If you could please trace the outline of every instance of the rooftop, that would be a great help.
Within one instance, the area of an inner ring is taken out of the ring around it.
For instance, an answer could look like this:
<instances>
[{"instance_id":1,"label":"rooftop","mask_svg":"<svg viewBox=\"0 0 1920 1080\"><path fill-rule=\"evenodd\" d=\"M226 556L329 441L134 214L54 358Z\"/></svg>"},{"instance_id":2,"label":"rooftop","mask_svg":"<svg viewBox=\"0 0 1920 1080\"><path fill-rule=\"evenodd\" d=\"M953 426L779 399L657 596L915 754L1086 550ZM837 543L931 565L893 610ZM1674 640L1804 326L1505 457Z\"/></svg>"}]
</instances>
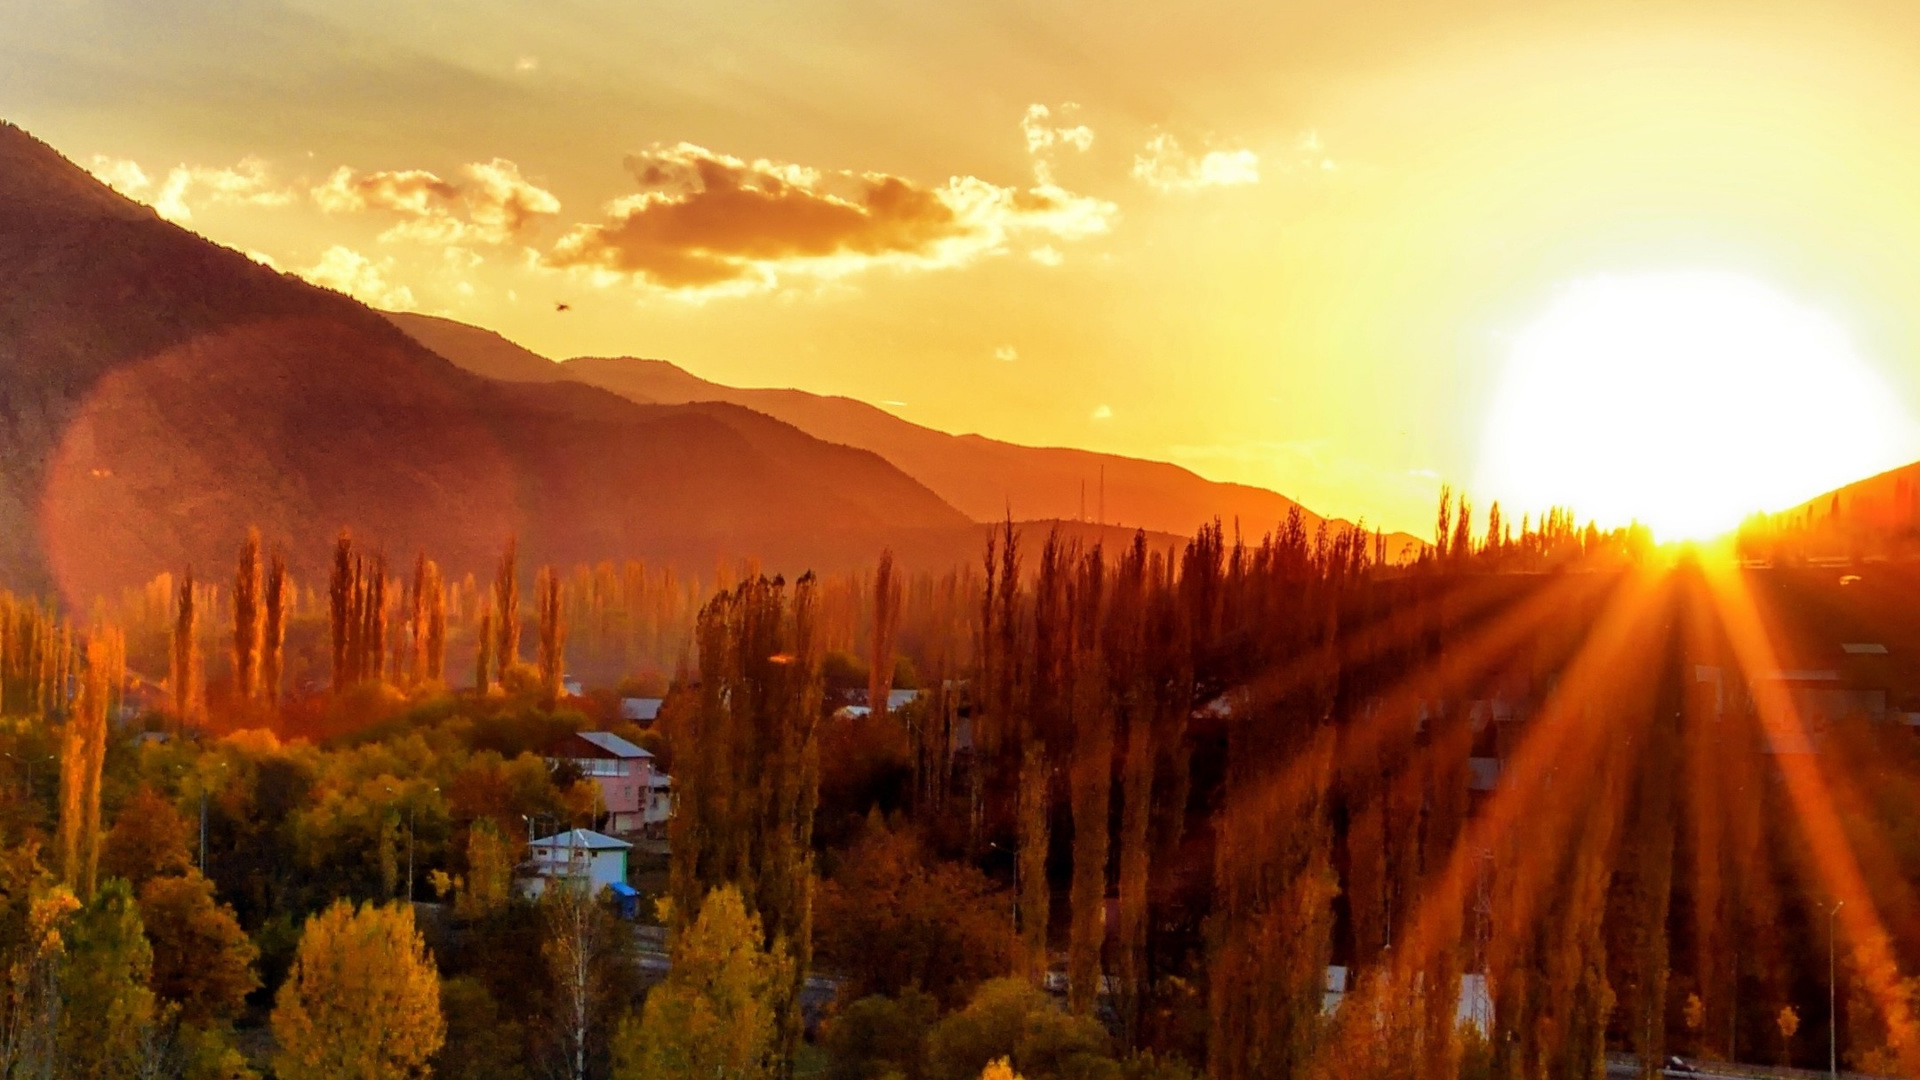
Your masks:
<instances>
[{"instance_id":1,"label":"rooftop","mask_svg":"<svg viewBox=\"0 0 1920 1080\"><path fill-rule=\"evenodd\" d=\"M631 843L587 829L575 828L562 833L530 841L531 846L583 850L616 850L631 849Z\"/></svg>"},{"instance_id":2,"label":"rooftop","mask_svg":"<svg viewBox=\"0 0 1920 1080\"><path fill-rule=\"evenodd\" d=\"M651 753L623 738L608 732L577 732L578 737L613 757L627 759L653 757Z\"/></svg>"}]
</instances>

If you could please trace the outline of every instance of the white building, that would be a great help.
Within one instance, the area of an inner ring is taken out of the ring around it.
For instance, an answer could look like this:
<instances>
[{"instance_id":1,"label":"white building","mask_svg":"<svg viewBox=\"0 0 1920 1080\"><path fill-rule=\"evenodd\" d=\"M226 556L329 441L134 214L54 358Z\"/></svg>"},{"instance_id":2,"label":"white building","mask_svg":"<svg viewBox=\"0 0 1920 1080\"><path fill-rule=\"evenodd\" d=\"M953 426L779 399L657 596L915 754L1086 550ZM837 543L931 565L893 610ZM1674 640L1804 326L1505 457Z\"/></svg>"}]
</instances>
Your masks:
<instances>
[{"instance_id":1,"label":"white building","mask_svg":"<svg viewBox=\"0 0 1920 1080\"><path fill-rule=\"evenodd\" d=\"M519 887L526 896L538 898L551 881L563 881L597 895L602 889L626 884L628 874L628 858L632 845L626 841L589 830L578 828L530 841L530 857L524 874L519 880Z\"/></svg>"}]
</instances>

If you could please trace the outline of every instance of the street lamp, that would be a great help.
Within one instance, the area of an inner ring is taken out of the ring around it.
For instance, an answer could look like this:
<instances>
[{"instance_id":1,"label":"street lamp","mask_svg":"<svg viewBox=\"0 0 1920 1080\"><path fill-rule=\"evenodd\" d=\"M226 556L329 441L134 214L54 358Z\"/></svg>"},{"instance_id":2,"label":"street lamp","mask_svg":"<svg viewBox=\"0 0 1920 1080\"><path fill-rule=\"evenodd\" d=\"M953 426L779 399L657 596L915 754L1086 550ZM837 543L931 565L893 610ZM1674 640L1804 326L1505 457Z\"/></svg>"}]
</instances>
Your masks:
<instances>
[{"instance_id":1,"label":"street lamp","mask_svg":"<svg viewBox=\"0 0 1920 1080\"><path fill-rule=\"evenodd\" d=\"M1836 902L1829 911L1829 1006L1830 1080L1838 1080L1837 1052L1835 958L1835 917L1844 904L1844 900Z\"/></svg>"}]
</instances>

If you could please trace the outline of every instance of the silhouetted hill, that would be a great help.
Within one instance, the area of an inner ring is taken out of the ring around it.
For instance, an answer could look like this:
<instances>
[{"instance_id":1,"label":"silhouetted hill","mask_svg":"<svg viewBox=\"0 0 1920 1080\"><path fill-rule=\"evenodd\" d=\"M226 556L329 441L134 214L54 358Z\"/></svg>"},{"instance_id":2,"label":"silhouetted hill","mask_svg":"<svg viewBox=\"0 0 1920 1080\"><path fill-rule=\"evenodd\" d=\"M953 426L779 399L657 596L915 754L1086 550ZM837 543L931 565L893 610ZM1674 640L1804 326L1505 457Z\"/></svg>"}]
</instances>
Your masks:
<instances>
[{"instance_id":1,"label":"silhouetted hill","mask_svg":"<svg viewBox=\"0 0 1920 1080\"><path fill-rule=\"evenodd\" d=\"M340 526L406 560L421 547L457 573L487 568L507 534L518 534L528 564L640 557L702 567L721 555L755 555L770 569L829 568L869 561L882 545L928 534L971 535L968 519L875 454L822 441L776 421L722 405L644 405L574 381L546 385L488 380L460 369L357 302L276 272L181 229L110 191L45 145L10 125L0 126L0 579L17 589L56 586L75 603L191 562L205 580L223 580L245 527L258 524L267 540L286 544L295 573L313 581Z\"/></svg>"},{"instance_id":2,"label":"silhouetted hill","mask_svg":"<svg viewBox=\"0 0 1920 1080\"><path fill-rule=\"evenodd\" d=\"M670 404L723 400L770 416L819 438L875 452L978 522L1004 518L1066 520L1097 516L1103 502L1106 522L1184 536L1217 517L1256 536L1283 520L1295 503L1272 491L1247 485L1210 481L1176 465L1077 449L1028 447L974 435L952 435L906 421L862 401L789 389L741 389L706 381L666 361L634 358L575 358L556 364L493 333L430 316L392 312L387 316L422 343L469 370L499 378L546 382L557 375L614 391L634 401ZM1417 538L1397 533L1388 542L1390 559L1423 546ZM1302 507L1309 529L1322 519Z\"/></svg>"}]
</instances>

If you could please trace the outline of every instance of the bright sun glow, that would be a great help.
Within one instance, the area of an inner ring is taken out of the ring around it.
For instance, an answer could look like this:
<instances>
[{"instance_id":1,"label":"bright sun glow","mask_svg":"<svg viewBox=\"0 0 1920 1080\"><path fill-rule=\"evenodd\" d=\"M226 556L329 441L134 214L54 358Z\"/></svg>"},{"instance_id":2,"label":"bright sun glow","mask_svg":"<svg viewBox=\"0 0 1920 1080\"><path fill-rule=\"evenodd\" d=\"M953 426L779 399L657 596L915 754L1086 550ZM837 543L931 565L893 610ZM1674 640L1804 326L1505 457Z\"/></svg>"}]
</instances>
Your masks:
<instances>
[{"instance_id":1,"label":"bright sun glow","mask_svg":"<svg viewBox=\"0 0 1920 1080\"><path fill-rule=\"evenodd\" d=\"M1914 426L1833 319L1751 279L1721 272L1690 271L1595 277L1572 283L1518 335L1484 435L1477 493L1501 500L1510 517L1558 504L1608 525L1643 521L1663 540L1716 536L1757 510L1779 510L1914 458Z\"/></svg>"}]
</instances>

